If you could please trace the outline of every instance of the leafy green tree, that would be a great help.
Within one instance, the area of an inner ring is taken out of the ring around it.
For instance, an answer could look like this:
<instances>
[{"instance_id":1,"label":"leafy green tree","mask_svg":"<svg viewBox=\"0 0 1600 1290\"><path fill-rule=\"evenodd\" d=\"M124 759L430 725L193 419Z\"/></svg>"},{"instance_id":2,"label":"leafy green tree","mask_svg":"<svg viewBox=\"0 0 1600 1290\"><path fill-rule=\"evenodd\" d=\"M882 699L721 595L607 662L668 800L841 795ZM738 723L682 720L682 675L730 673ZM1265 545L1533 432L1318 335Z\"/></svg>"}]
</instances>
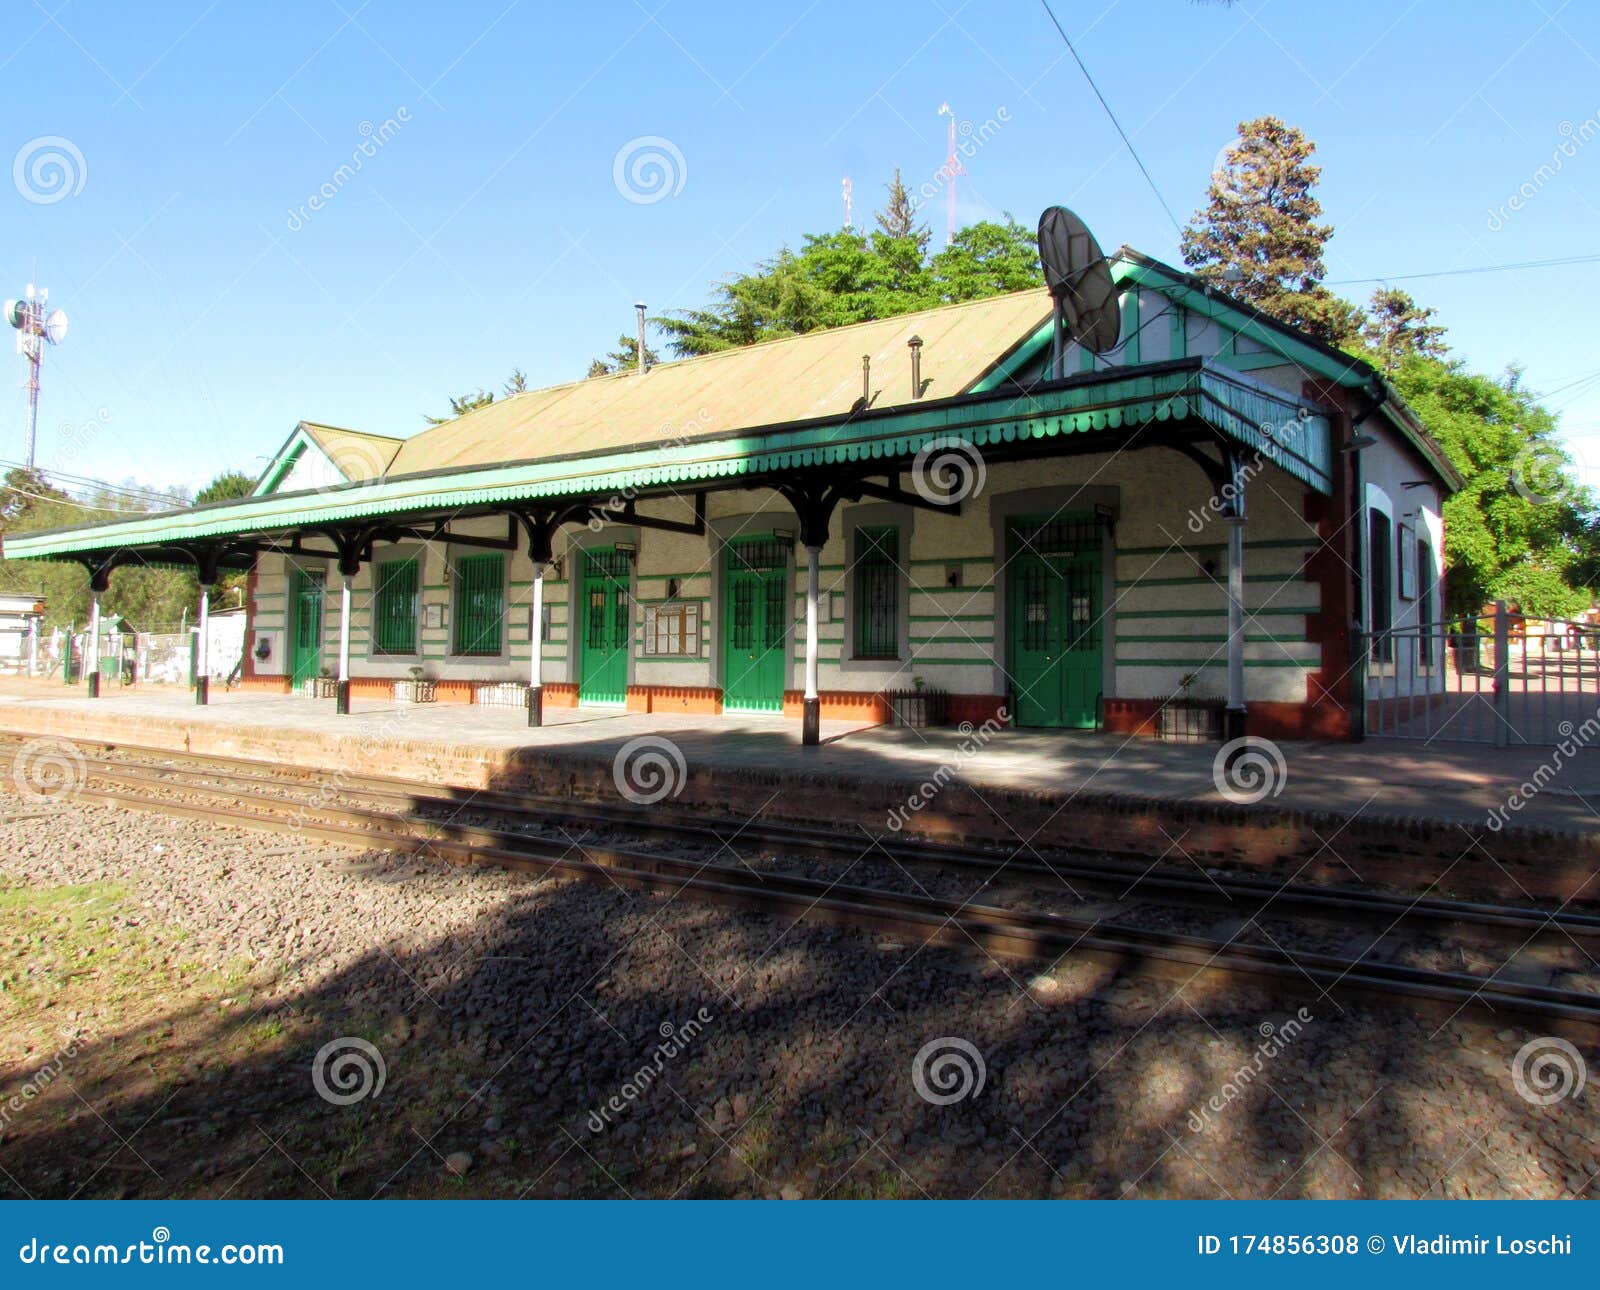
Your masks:
<instances>
[{"instance_id":1,"label":"leafy green tree","mask_svg":"<svg viewBox=\"0 0 1600 1290\"><path fill-rule=\"evenodd\" d=\"M1271 115L1240 122L1237 142L1227 150L1222 168L1213 174L1206 203L1180 238L1184 260L1196 274L1222 290L1319 339L1335 345L1351 342L1359 332L1361 311L1320 285L1327 274L1322 252L1333 233L1332 225L1317 222L1323 211L1314 191L1322 169L1311 161L1316 145L1299 129Z\"/></svg>"},{"instance_id":2,"label":"leafy green tree","mask_svg":"<svg viewBox=\"0 0 1600 1290\"><path fill-rule=\"evenodd\" d=\"M239 471L228 471L220 474L196 493L194 499L195 504L241 499L250 496L254 491L256 481L249 476Z\"/></svg>"},{"instance_id":3,"label":"leafy green tree","mask_svg":"<svg viewBox=\"0 0 1600 1290\"><path fill-rule=\"evenodd\" d=\"M1437 359L1445 356L1447 348L1444 342L1445 328L1431 321L1438 312L1432 308L1424 308L1407 292L1397 289L1379 289L1374 292L1369 303L1367 320L1362 329L1362 337L1384 372L1391 375L1404 357L1415 354Z\"/></svg>"},{"instance_id":4,"label":"leafy green tree","mask_svg":"<svg viewBox=\"0 0 1600 1290\"><path fill-rule=\"evenodd\" d=\"M952 242L931 259L929 271L933 289L939 300L947 302L969 301L1043 285L1036 231L1019 224L1007 214L1005 225L984 220L958 230Z\"/></svg>"},{"instance_id":5,"label":"leafy green tree","mask_svg":"<svg viewBox=\"0 0 1600 1290\"><path fill-rule=\"evenodd\" d=\"M524 392L528 389L526 373L519 367L514 369L502 388L504 394L508 397Z\"/></svg>"},{"instance_id":6,"label":"leafy green tree","mask_svg":"<svg viewBox=\"0 0 1600 1290\"><path fill-rule=\"evenodd\" d=\"M1393 376L1397 388L1466 480L1464 489L1445 502L1447 606L1452 615L1475 614L1485 603L1500 598L1516 601L1527 614L1564 618L1588 606L1600 547L1600 528L1593 494L1572 479L1570 461L1556 440L1556 419L1520 383L1515 368L1501 381L1467 371L1464 365L1414 353L1402 358Z\"/></svg>"}]
</instances>

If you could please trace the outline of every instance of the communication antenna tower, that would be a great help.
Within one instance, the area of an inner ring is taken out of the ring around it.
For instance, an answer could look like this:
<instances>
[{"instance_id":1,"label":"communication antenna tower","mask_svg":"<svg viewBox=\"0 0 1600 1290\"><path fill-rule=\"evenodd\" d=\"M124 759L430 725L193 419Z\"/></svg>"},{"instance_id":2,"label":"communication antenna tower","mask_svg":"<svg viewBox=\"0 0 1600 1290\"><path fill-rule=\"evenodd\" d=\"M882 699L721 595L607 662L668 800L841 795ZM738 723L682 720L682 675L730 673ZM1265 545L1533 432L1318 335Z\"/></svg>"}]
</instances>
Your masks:
<instances>
[{"instance_id":1,"label":"communication antenna tower","mask_svg":"<svg viewBox=\"0 0 1600 1290\"><path fill-rule=\"evenodd\" d=\"M69 320L62 309L48 310L48 290L28 283L23 299L6 300L3 307L6 321L17 331L17 349L29 365L23 387L28 391L29 415L25 458L26 468L31 472L34 467L36 448L41 366L45 345L60 345L67 334Z\"/></svg>"}]
</instances>

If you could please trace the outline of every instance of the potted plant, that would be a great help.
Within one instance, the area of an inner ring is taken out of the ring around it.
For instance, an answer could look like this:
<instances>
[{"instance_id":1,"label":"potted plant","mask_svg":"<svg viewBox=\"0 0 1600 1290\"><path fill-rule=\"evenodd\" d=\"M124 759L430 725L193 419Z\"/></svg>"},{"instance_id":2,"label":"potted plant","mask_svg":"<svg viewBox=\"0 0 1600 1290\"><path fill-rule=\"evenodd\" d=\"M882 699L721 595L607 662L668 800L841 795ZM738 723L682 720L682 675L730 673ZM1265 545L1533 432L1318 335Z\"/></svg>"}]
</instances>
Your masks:
<instances>
[{"instance_id":1,"label":"potted plant","mask_svg":"<svg viewBox=\"0 0 1600 1290\"><path fill-rule=\"evenodd\" d=\"M909 691L890 691L886 695L890 708L892 725L912 728L925 728L946 724L948 692L928 687L921 675L913 675L913 689Z\"/></svg>"},{"instance_id":2,"label":"potted plant","mask_svg":"<svg viewBox=\"0 0 1600 1290\"><path fill-rule=\"evenodd\" d=\"M422 666L414 666L408 669L411 674L410 679L396 680L394 690L396 703L430 703L435 701L436 693L436 682L427 678L425 670Z\"/></svg>"},{"instance_id":3,"label":"potted plant","mask_svg":"<svg viewBox=\"0 0 1600 1290\"><path fill-rule=\"evenodd\" d=\"M1191 693L1199 678L1198 672L1191 672L1180 678L1177 691L1162 704L1156 715L1157 736L1166 741L1205 742L1219 740L1221 736L1223 706L1220 701L1196 697Z\"/></svg>"}]
</instances>

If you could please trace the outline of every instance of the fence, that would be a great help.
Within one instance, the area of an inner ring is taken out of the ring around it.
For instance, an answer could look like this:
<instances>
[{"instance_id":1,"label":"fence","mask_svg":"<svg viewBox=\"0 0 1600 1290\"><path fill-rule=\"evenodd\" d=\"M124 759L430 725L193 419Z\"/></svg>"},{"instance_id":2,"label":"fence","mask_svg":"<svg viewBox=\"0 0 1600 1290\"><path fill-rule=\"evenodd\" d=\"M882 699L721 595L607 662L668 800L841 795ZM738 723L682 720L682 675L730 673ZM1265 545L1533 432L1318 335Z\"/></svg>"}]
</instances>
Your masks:
<instances>
[{"instance_id":1,"label":"fence","mask_svg":"<svg viewBox=\"0 0 1600 1290\"><path fill-rule=\"evenodd\" d=\"M1407 739L1479 742L1499 746L1558 743L1600 712L1600 627L1571 621L1527 618L1498 605L1491 615L1366 634L1363 638L1367 736Z\"/></svg>"}]
</instances>

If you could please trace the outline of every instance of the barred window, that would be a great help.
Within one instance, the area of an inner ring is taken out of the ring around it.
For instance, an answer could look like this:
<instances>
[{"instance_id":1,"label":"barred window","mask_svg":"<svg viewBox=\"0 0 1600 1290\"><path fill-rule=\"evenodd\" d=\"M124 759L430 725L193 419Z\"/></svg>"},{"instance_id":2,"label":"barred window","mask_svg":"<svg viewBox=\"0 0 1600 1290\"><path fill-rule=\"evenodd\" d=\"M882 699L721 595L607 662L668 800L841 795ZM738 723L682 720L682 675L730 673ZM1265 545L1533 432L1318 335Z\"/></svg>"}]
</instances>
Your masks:
<instances>
[{"instance_id":1,"label":"barred window","mask_svg":"<svg viewBox=\"0 0 1600 1290\"><path fill-rule=\"evenodd\" d=\"M861 659L896 659L899 654L899 607L898 528L888 527L857 528L854 580L855 657Z\"/></svg>"},{"instance_id":2,"label":"barred window","mask_svg":"<svg viewBox=\"0 0 1600 1290\"><path fill-rule=\"evenodd\" d=\"M504 610L504 557L497 553L461 557L456 563L454 617L454 652L458 655L498 656L501 651Z\"/></svg>"},{"instance_id":3,"label":"barred window","mask_svg":"<svg viewBox=\"0 0 1600 1290\"><path fill-rule=\"evenodd\" d=\"M418 559L411 558L379 562L377 566L377 582L375 600L375 653L408 655L417 653L417 634L419 571Z\"/></svg>"}]
</instances>

